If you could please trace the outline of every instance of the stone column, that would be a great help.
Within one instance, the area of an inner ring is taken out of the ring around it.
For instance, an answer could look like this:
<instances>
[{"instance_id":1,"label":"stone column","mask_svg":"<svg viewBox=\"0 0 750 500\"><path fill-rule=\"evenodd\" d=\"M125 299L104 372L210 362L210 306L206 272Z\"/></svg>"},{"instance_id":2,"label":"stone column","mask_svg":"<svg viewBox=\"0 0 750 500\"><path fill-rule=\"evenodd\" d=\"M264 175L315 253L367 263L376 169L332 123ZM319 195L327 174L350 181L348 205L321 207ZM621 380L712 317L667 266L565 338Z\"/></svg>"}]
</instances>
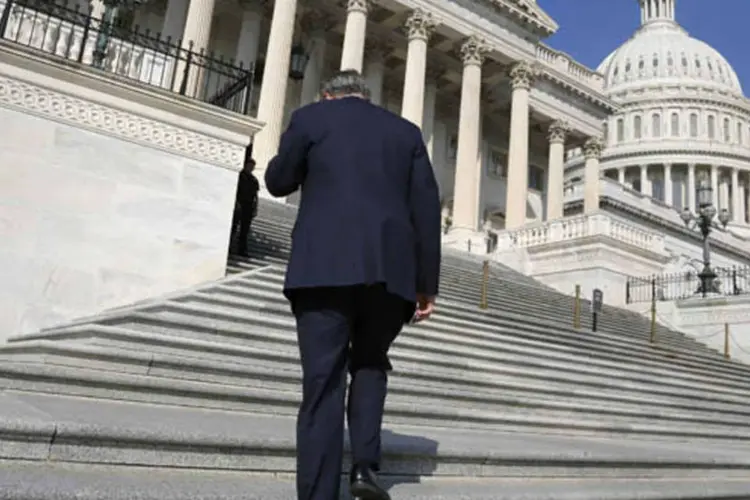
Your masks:
<instances>
[{"instance_id":1,"label":"stone column","mask_svg":"<svg viewBox=\"0 0 750 500\"><path fill-rule=\"evenodd\" d=\"M747 177L745 177L745 181L739 185L739 196L740 218L740 223L746 224L748 223L747 204Z\"/></svg>"},{"instance_id":2,"label":"stone column","mask_svg":"<svg viewBox=\"0 0 750 500\"><path fill-rule=\"evenodd\" d=\"M384 43L376 39L369 39L366 44L365 54L366 58L366 64L363 75L371 92L371 102L380 106L384 106L383 97L383 92L385 69L384 62L385 58L389 51L389 47Z\"/></svg>"},{"instance_id":3,"label":"stone column","mask_svg":"<svg viewBox=\"0 0 750 500\"><path fill-rule=\"evenodd\" d=\"M430 13L418 9L413 11L406 21L405 25L408 35L408 43L402 102L402 117L421 127L424 113L425 83L428 42L429 38L435 29L437 24Z\"/></svg>"},{"instance_id":4,"label":"stone column","mask_svg":"<svg viewBox=\"0 0 750 500\"><path fill-rule=\"evenodd\" d=\"M673 206L673 193L672 170L672 164L665 164L663 172L664 172L664 202L669 206Z\"/></svg>"},{"instance_id":5,"label":"stone column","mask_svg":"<svg viewBox=\"0 0 750 500\"><path fill-rule=\"evenodd\" d=\"M687 194L687 199L688 203L687 206L693 213L696 209L696 164L689 164L688 167Z\"/></svg>"},{"instance_id":6,"label":"stone column","mask_svg":"<svg viewBox=\"0 0 750 500\"><path fill-rule=\"evenodd\" d=\"M185 24L182 36L182 44L184 48L192 50L196 54L206 53L208 50L215 0L189 1ZM178 92L185 88L185 95L201 99L204 93L203 84L205 67L194 60L189 72L185 73L185 62L177 63L177 72L175 82Z\"/></svg>"},{"instance_id":7,"label":"stone column","mask_svg":"<svg viewBox=\"0 0 750 500\"><path fill-rule=\"evenodd\" d=\"M740 223L742 210L740 202L739 174L739 171L736 167L731 169L731 203L732 221L736 223Z\"/></svg>"},{"instance_id":8,"label":"stone column","mask_svg":"<svg viewBox=\"0 0 750 500\"><path fill-rule=\"evenodd\" d=\"M249 68L258 61L263 12L262 7L266 0L241 0L240 4L243 9L242 18L242 22L238 39L235 58L237 64L241 64L245 68Z\"/></svg>"},{"instance_id":9,"label":"stone column","mask_svg":"<svg viewBox=\"0 0 750 500\"><path fill-rule=\"evenodd\" d=\"M431 160L434 159L435 138L434 135L436 115L437 98L438 88L438 82L442 74L442 70L427 71L427 83L425 88L424 105L424 109L422 123L422 131L424 140Z\"/></svg>"},{"instance_id":10,"label":"stone column","mask_svg":"<svg viewBox=\"0 0 750 500\"><path fill-rule=\"evenodd\" d=\"M261 181L268 163L277 153L284 116L284 111L289 74L292 44L295 26L297 0L274 1L273 14L266 53L273 57L266 57L258 107L258 119L266 125L255 135L253 151L257 164L257 177Z\"/></svg>"},{"instance_id":11,"label":"stone column","mask_svg":"<svg viewBox=\"0 0 750 500\"><path fill-rule=\"evenodd\" d=\"M372 0L347 0L347 18L346 22L340 69L344 70L351 69L361 72L363 68L363 63L367 25L367 16L372 4Z\"/></svg>"},{"instance_id":12,"label":"stone column","mask_svg":"<svg viewBox=\"0 0 750 500\"><path fill-rule=\"evenodd\" d=\"M651 187L650 180L648 176L648 165L640 165L640 175L641 187L640 192L645 195L652 196L652 192Z\"/></svg>"},{"instance_id":13,"label":"stone column","mask_svg":"<svg viewBox=\"0 0 750 500\"><path fill-rule=\"evenodd\" d=\"M618 173L618 183L621 185L625 185L626 181L626 167L618 167L617 171Z\"/></svg>"},{"instance_id":14,"label":"stone column","mask_svg":"<svg viewBox=\"0 0 750 500\"><path fill-rule=\"evenodd\" d=\"M334 25L333 19L319 11L309 11L304 16L301 24L302 32L309 34L309 59L305 71L301 86L300 106L304 106L314 102L318 99L325 61L327 44L326 38L326 34Z\"/></svg>"},{"instance_id":15,"label":"stone column","mask_svg":"<svg viewBox=\"0 0 750 500\"><path fill-rule=\"evenodd\" d=\"M589 214L598 211L599 207L600 189L600 159L603 148L603 143L601 139L597 138L589 138L584 146L585 165L584 166L584 213Z\"/></svg>"},{"instance_id":16,"label":"stone column","mask_svg":"<svg viewBox=\"0 0 750 500\"><path fill-rule=\"evenodd\" d=\"M187 17L189 0L168 0L161 33L162 38L169 39L174 43L182 38Z\"/></svg>"},{"instance_id":17,"label":"stone column","mask_svg":"<svg viewBox=\"0 0 750 500\"><path fill-rule=\"evenodd\" d=\"M712 202L715 208L718 210L720 209L719 196L719 169L717 165L711 165L710 170L710 175L712 191Z\"/></svg>"},{"instance_id":18,"label":"stone column","mask_svg":"<svg viewBox=\"0 0 750 500\"><path fill-rule=\"evenodd\" d=\"M524 225L526 221L527 205L528 179L529 131L529 93L536 71L529 63L520 62L513 67L510 73L512 84L510 128L508 159L508 169L506 203L506 229L515 229Z\"/></svg>"},{"instance_id":19,"label":"stone column","mask_svg":"<svg viewBox=\"0 0 750 500\"><path fill-rule=\"evenodd\" d=\"M548 175L547 186L547 220L555 220L563 217L563 204L564 164L565 138L569 128L565 122L560 121L556 121L551 124L548 135L549 143Z\"/></svg>"},{"instance_id":20,"label":"stone column","mask_svg":"<svg viewBox=\"0 0 750 500\"><path fill-rule=\"evenodd\" d=\"M473 36L466 40L461 47L461 53L463 64L458 140L456 158L453 206L453 229L460 230L476 231L479 223L480 186L482 173L477 161L479 154L480 139L482 68L487 48L483 40Z\"/></svg>"}]
</instances>

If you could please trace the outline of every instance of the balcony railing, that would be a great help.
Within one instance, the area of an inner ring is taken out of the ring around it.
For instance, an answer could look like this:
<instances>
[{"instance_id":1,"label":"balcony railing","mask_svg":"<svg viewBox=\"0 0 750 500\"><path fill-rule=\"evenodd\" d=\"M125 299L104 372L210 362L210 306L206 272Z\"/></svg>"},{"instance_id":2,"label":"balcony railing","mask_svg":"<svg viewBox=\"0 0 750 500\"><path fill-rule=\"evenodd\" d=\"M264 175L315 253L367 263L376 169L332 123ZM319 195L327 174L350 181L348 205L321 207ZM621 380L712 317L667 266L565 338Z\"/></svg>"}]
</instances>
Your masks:
<instances>
[{"instance_id":1,"label":"balcony railing","mask_svg":"<svg viewBox=\"0 0 750 500\"><path fill-rule=\"evenodd\" d=\"M193 50L193 44L161 38L159 34L144 32L94 17L80 9L32 0L0 0L0 38L46 54L94 68L114 75L219 106L246 115L253 98L254 68L241 65L207 52Z\"/></svg>"},{"instance_id":2,"label":"balcony railing","mask_svg":"<svg viewBox=\"0 0 750 500\"><path fill-rule=\"evenodd\" d=\"M499 249L512 248L531 248L554 243L578 240L583 240L593 237L606 237L628 245L660 254L665 254L665 241L663 236L654 232L650 232L606 214L594 214L570 217L500 233Z\"/></svg>"},{"instance_id":3,"label":"balcony railing","mask_svg":"<svg viewBox=\"0 0 750 500\"><path fill-rule=\"evenodd\" d=\"M626 303L639 303L655 301L671 301L703 297L699 270L687 272L664 274L642 277L629 277L626 286ZM716 276L714 283L718 292L707 294L707 298L722 296L744 295L750 293L750 267L734 267L732 268L712 268Z\"/></svg>"}]
</instances>

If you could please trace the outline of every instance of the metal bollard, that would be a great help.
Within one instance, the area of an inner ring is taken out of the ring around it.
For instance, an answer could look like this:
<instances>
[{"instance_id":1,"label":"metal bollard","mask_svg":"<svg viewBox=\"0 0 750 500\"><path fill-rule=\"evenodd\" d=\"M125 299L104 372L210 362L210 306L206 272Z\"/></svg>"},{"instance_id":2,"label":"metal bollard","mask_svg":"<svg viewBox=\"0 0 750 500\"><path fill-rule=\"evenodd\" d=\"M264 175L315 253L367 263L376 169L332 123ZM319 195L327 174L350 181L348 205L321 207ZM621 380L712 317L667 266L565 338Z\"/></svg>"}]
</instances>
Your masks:
<instances>
[{"instance_id":1,"label":"metal bollard","mask_svg":"<svg viewBox=\"0 0 750 500\"><path fill-rule=\"evenodd\" d=\"M725 323L724 327L724 355L725 359L730 359L730 328L729 323Z\"/></svg>"},{"instance_id":2,"label":"metal bollard","mask_svg":"<svg viewBox=\"0 0 750 500\"><path fill-rule=\"evenodd\" d=\"M478 306L482 309L488 309L488 284L489 280L490 264L488 259L483 262L483 273L481 289L480 305Z\"/></svg>"},{"instance_id":3,"label":"metal bollard","mask_svg":"<svg viewBox=\"0 0 750 500\"><path fill-rule=\"evenodd\" d=\"M575 287L575 294L574 309L573 313L574 315L573 322L573 326L576 330L581 328L581 303L580 305L581 297L581 286L577 284Z\"/></svg>"},{"instance_id":4,"label":"metal bollard","mask_svg":"<svg viewBox=\"0 0 750 500\"><path fill-rule=\"evenodd\" d=\"M657 321L656 299L654 295L652 295L651 308L651 313L650 336L650 343L655 345L656 341L656 337L657 329L656 331L657 324L656 319Z\"/></svg>"}]
</instances>

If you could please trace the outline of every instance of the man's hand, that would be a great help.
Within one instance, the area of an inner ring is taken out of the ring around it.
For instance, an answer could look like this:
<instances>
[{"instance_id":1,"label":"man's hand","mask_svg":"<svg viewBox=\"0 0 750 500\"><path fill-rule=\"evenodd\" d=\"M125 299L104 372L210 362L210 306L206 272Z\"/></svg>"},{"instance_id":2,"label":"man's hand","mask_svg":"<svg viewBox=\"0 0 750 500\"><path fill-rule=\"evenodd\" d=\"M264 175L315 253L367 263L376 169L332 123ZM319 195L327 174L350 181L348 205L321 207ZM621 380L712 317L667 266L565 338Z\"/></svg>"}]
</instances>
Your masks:
<instances>
[{"instance_id":1,"label":"man's hand","mask_svg":"<svg viewBox=\"0 0 750 500\"><path fill-rule=\"evenodd\" d=\"M415 322L419 322L426 319L433 313L436 299L437 298L433 296L429 297L423 294L417 294L417 306L415 314Z\"/></svg>"}]
</instances>

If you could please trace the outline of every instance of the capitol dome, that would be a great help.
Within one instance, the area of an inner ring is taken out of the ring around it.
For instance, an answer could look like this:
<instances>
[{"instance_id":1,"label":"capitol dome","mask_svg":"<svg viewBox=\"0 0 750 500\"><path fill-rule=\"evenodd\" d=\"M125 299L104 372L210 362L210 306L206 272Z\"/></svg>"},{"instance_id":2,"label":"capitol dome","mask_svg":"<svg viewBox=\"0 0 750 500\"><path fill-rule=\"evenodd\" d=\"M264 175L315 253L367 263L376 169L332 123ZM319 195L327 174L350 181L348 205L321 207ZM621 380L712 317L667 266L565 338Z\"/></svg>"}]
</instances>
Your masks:
<instances>
[{"instance_id":1,"label":"capitol dome","mask_svg":"<svg viewBox=\"0 0 750 500\"><path fill-rule=\"evenodd\" d=\"M683 85L696 85L707 86L717 90L742 95L741 84L734 70L721 54L704 42L691 37L675 20L675 0L641 0L641 28L626 42L607 57L597 69L605 78L605 88L609 92L641 85L646 83L651 84L658 80L664 83L677 82Z\"/></svg>"}]
</instances>

